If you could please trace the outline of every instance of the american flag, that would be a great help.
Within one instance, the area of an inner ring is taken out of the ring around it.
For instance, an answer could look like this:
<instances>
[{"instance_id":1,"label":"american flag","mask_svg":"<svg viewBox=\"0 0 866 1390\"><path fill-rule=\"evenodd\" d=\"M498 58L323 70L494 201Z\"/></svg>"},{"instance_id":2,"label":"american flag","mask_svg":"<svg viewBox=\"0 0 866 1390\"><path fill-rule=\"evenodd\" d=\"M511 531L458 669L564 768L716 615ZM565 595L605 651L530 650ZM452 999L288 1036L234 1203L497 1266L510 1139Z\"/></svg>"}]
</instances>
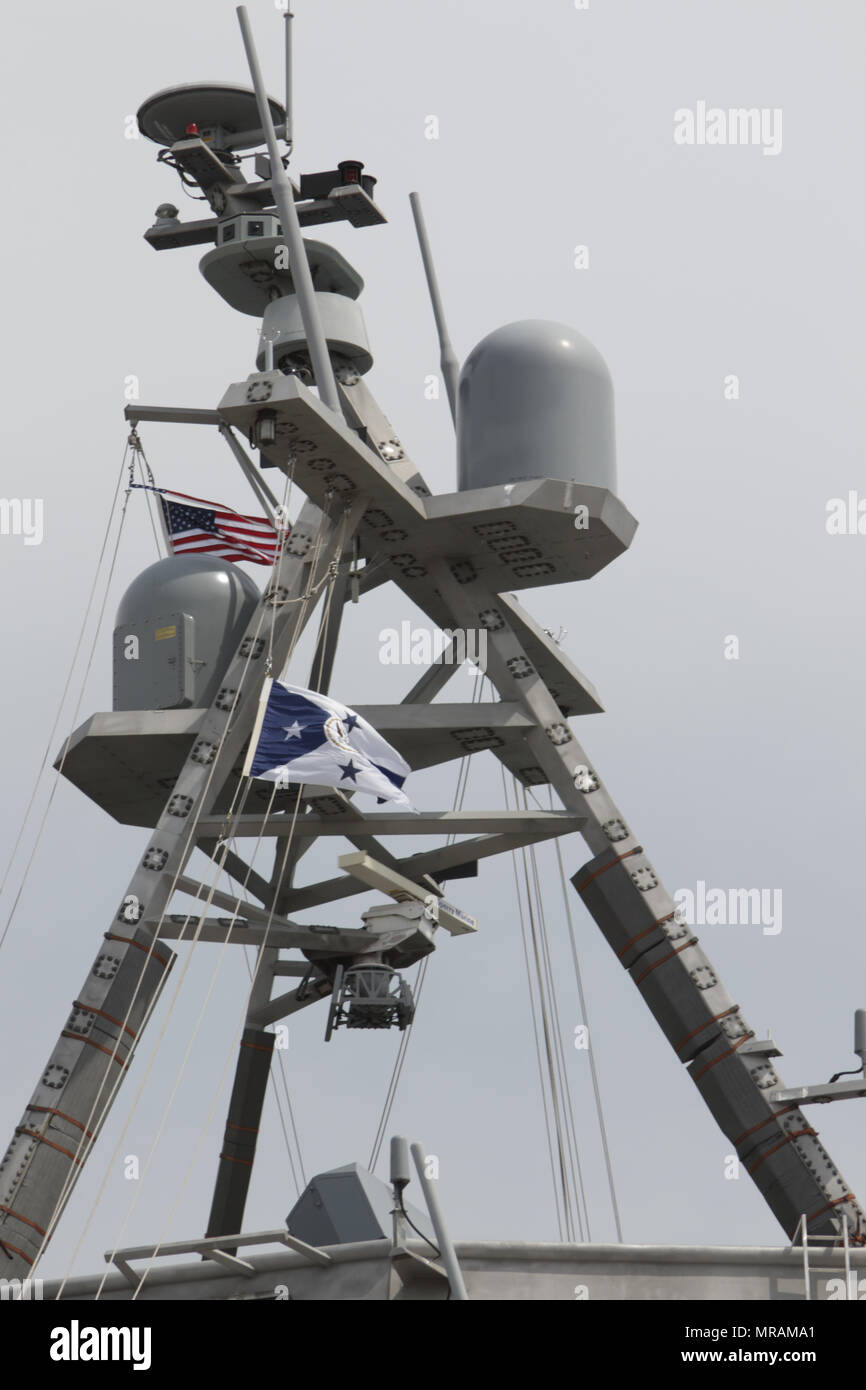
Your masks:
<instances>
[{"instance_id":1,"label":"american flag","mask_svg":"<svg viewBox=\"0 0 866 1390\"><path fill-rule=\"evenodd\" d=\"M271 566L279 555L281 538L272 522L265 517L242 515L217 503L158 488L167 534L174 554L194 553L212 554L233 562L243 561Z\"/></svg>"}]
</instances>

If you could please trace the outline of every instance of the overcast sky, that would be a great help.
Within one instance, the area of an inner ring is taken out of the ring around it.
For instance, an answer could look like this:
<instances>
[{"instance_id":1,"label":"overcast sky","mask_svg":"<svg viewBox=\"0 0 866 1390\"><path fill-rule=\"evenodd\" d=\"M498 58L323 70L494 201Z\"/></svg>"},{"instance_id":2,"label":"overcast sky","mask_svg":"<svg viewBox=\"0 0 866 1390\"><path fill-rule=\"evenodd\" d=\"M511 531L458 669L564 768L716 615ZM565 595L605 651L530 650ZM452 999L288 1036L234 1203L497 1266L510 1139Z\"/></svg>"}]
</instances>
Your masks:
<instances>
[{"instance_id":1,"label":"overcast sky","mask_svg":"<svg viewBox=\"0 0 866 1390\"><path fill-rule=\"evenodd\" d=\"M866 490L863 462L862 60L866 14L859 0L592 0L584 11L569 0L438 0L295 0L296 175L359 157L376 176L387 227L327 232L367 281L362 303L376 360L367 382L435 491L455 490L454 442L446 401L424 398L439 358L407 198L421 191L457 354L506 321L548 317L576 327L604 353L616 387L619 495L641 524L631 550L591 582L521 596L598 688L606 713L574 722L591 756L670 890L706 885L782 891L783 928L706 925L701 943L753 1029L778 1040L786 1084L816 1082L852 1065L852 1012L866 1003L863 963L863 594L866 536L827 534L827 502ZM3 858L10 854L63 691L124 447L124 380L137 376L143 402L211 407L253 368L258 324L231 311L197 273L201 248L156 253L141 239L159 202L176 201L184 219L199 215L148 141L125 138L130 116L151 92L184 80L248 80L233 5L201 0L151 0L139 7L80 0L74 5L16 7L1 52L5 180L3 496L44 500L43 544L0 535L5 649ZM455 1238L556 1240L557 1233L511 867L503 859L448 892L480 921L476 938L444 939L432 959L390 1130L418 1138L440 1159L440 1195ZM206 1224L247 977L239 947L226 953L146 1178L125 1181L122 1157L148 1158L211 982L220 948L200 945L161 1042L166 994L43 1265L44 1275L98 1271L109 1247L198 1236ZM724 1179L728 1142L576 895L572 901L626 1241L780 1245L784 1235L748 1178ZM12 1133L131 875L147 831L116 825L70 785L61 785L0 960L1 1140ZM340 1033L324 1046L324 1005L293 1019L286 1063L307 1175L369 1156L400 1035ZM539 850L594 1240L614 1238L585 1054L569 1046L579 1011L553 849ZM379 631L420 615L389 585L349 612L331 692L349 704L402 699L419 672L378 663ZM216 433L153 424L141 432L158 483L248 509L252 499ZM111 705L111 631L120 594L156 553L140 494L132 500L80 713L81 660L50 752L74 724ZM271 1095L245 1222L250 1230L280 1226L296 1196ZM675 113L700 106L775 112L764 144L677 144ZM863 1104L836 1105L810 1116L848 1183L866 1199ZM268 0L249 4L269 89L280 96L282 21ZM465 807L501 807L499 766L485 753L472 763ZM456 764L410 779L416 806L449 807L455 790ZM9 909L52 783L47 773L4 900ZM300 881L320 877L343 846L331 841L305 859ZM354 927L372 895L328 908L328 920ZM573 836L561 843L569 876L591 855ZM461 671L440 699L470 699L471 679ZM289 679L306 684L310 643L303 643ZM575 268L575 247L588 247L588 268Z\"/></svg>"}]
</instances>

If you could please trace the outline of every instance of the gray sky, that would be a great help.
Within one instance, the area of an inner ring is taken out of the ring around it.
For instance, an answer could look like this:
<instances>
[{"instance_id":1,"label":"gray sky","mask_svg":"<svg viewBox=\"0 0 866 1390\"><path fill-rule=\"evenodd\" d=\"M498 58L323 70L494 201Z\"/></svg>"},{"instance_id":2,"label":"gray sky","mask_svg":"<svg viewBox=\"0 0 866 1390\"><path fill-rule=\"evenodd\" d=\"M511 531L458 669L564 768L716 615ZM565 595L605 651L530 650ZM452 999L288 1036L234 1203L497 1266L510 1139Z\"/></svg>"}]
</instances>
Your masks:
<instances>
[{"instance_id":1,"label":"gray sky","mask_svg":"<svg viewBox=\"0 0 866 1390\"><path fill-rule=\"evenodd\" d=\"M707 925L701 942L753 1028L778 1040L785 1083L815 1082L851 1065L852 1011L866 1002L862 965L862 594L866 536L826 534L826 502L862 489L863 391L860 117L866 12L853 0L822 7L796 0L592 0L584 13L567 0L442 0L434 6L395 0L296 0L296 173L360 157L375 176L387 227L328 234L367 280L362 302L377 363L367 381L434 489L455 489L453 437L446 402L425 400L424 381L439 359L409 212L408 191L421 191L456 349L462 358L494 326L526 316L562 320L589 336L608 360L616 390L620 496L641 524L631 550L589 584L521 595L597 687L607 712L581 721L577 731L668 886L782 889L783 930ZM4 497L45 499L44 543L3 535L5 772L0 841L8 857L49 736L78 631L124 445L124 378L137 375L143 402L211 407L253 368L257 323L235 316L198 275L199 248L156 254L141 239L158 202L176 201L184 219L198 215L147 141L124 139L126 119L156 89L192 79L247 80L233 6L182 0L127 7L84 0L71 7L18 6L3 47L3 165L8 183L4 261ZM481 922L477 937L443 941L432 960L390 1131L417 1137L440 1158L440 1192L453 1233L461 1239L557 1239L510 864L501 860L449 893ZM50 1275L74 1272L98 1270L108 1247L199 1235L206 1221L247 974L237 949L226 954L146 1179L124 1181L122 1155L148 1156L209 986L220 948L200 945L163 1037L165 997L43 1266ZM776 1245L784 1238L749 1179L724 1180L728 1143L575 894L572 900L626 1241ZM113 825L72 787L61 785L0 962L1 1130L11 1134L128 880L147 832ZM307 1175L369 1155L399 1037L339 1035L324 1047L324 1008L292 1021L287 1066ZM379 630L419 616L391 586L349 612L332 692L350 704L401 699L419 673L377 663ZM248 508L251 499L217 436L154 424L141 433L159 483ZM83 662L53 741L111 702L111 627L122 589L156 556L140 496L132 501L87 688L74 718ZM673 112L699 104L782 111L780 153L753 145L677 146ZM245 1222L250 1230L280 1225L295 1195L271 1098ZM613 1237L584 1052L567 1052L595 1240ZM837 1105L812 1118L848 1183L866 1198L862 1107ZM580 1022L552 850L540 851L566 1044ZM249 5L271 92L281 94L281 24L271 3ZM472 765L466 807L501 806L498 765L483 754ZM450 806L455 766L411 779L417 806ZM334 906L329 919L350 926L373 896ZM561 846L569 875L591 856L575 836ZM158 1040L160 1046L116 1159L111 1159ZM470 677L461 671L442 698L469 699ZM304 875L328 869L325 850L308 855ZM309 642L289 675L305 684ZM739 377L740 399L724 399L726 375ZM739 637L740 660L724 659L726 636ZM577 244L589 247L589 269L573 268ZM425 139L427 116L439 117L439 140ZM46 777L26 850L51 787Z\"/></svg>"}]
</instances>

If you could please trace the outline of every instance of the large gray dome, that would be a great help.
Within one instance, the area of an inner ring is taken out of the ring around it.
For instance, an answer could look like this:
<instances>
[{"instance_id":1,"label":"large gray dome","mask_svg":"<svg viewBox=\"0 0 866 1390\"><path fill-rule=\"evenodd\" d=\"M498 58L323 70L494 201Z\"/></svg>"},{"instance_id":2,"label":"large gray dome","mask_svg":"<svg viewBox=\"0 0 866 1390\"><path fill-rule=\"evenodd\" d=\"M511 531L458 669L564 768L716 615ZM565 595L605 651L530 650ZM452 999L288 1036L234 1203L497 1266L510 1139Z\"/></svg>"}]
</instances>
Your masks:
<instances>
[{"instance_id":1,"label":"large gray dome","mask_svg":"<svg viewBox=\"0 0 866 1390\"><path fill-rule=\"evenodd\" d=\"M555 478L616 490L613 387L609 371L598 349L572 328L547 320L528 320L505 325L485 337L470 353L460 373L457 416L458 483L460 490L505 484L533 478Z\"/></svg>"},{"instance_id":2,"label":"large gray dome","mask_svg":"<svg viewBox=\"0 0 866 1390\"><path fill-rule=\"evenodd\" d=\"M130 584L119 605L114 636L114 709L150 709L209 706L260 597L256 584L238 567L213 556L191 554L165 558L148 567Z\"/></svg>"}]
</instances>

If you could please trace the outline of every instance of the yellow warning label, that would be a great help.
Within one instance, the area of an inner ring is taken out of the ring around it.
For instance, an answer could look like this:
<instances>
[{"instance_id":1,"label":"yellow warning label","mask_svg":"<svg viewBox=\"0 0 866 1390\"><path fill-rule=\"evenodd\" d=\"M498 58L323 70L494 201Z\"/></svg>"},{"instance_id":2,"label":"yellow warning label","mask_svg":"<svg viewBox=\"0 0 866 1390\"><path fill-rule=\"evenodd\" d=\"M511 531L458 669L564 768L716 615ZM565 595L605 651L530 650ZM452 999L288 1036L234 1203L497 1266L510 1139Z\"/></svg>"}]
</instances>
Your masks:
<instances>
[{"instance_id":1,"label":"yellow warning label","mask_svg":"<svg viewBox=\"0 0 866 1390\"><path fill-rule=\"evenodd\" d=\"M177 636L177 629L176 625L172 625L155 630L155 639L157 641L171 638Z\"/></svg>"}]
</instances>

